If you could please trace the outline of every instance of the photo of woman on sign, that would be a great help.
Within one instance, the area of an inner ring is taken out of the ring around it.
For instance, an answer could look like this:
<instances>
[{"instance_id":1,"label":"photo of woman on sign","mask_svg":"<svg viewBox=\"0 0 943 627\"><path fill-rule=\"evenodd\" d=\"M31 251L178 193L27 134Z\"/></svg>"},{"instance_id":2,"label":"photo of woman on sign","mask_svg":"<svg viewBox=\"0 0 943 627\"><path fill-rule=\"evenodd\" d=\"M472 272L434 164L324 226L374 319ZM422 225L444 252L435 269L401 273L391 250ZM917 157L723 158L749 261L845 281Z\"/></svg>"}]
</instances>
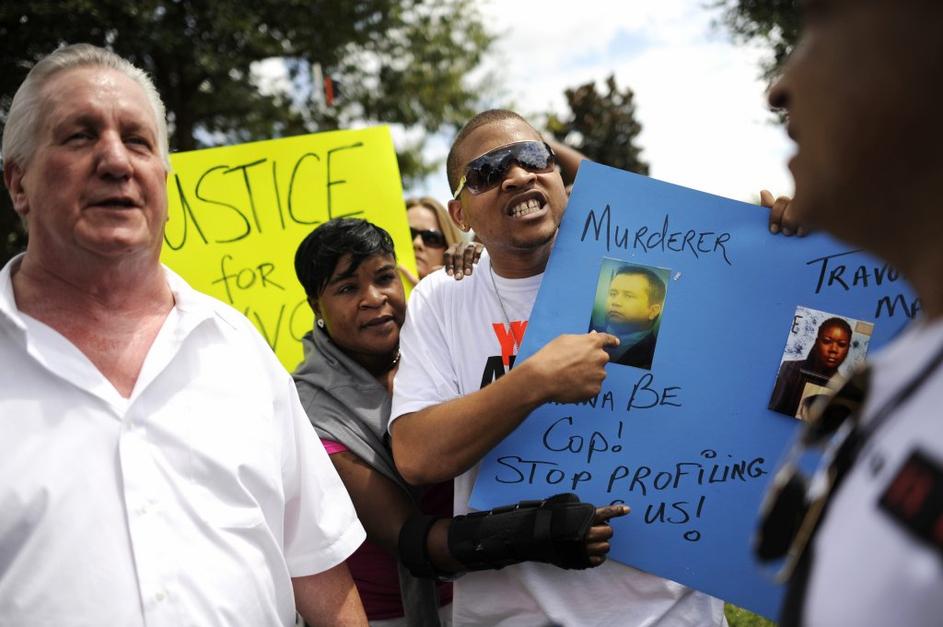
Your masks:
<instances>
[{"instance_id":1,"label":"photo of woman on sign","mask_svg":"<svg viewBox=\"0 0 943 627\"><path fill-rule=\"evenodd\" d=\"M800 307L794 318L792 335L801 335L804 326L807 333L810 323L816 329L814 339L804 357L800 359L784 359L781 364L770 402L769 409L791 416L805 419L806 409L800 417L800 408L806 398L817 396L825 392L829 381L846 362L853 350L855 354L853 362L863 358L872 329L872 325L855 321ZM802 346L804 342L793 342L793 350ZM790 344L787 343L786 357L790 354Z\"/></svg>"}]
</instances>

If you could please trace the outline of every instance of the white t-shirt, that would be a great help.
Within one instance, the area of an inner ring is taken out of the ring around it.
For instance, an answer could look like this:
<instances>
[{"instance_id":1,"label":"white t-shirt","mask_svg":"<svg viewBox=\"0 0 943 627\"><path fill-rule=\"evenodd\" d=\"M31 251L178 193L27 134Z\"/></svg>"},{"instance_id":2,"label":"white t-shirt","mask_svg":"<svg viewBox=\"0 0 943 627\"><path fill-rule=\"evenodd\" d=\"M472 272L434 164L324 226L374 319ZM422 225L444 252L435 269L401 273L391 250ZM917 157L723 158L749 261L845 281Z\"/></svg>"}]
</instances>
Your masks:
<instances>
[{"instance_id":1,"label":"white t-shirt","mask_svg":"<svg viewBox=\"0 0 943 627\"><path fill-rule=\"evenodd\" d=\"M230 307L193 290L169 270L165 274L177 302L150 349L131 397L125 399L74 345L50 327L19 312L14 301L10 270L20 262L16 257L0 271L0 551L0 625L232 626L293 625L296 613L290 578L321 572L343 561L366 537L349 498L299 403L291 378L246 319Z\"/></svg>"},{"instance_id":2,"label":"white t-shirt","mask_svg":"<svg viewBox=\"0 0 943 627\"><path fill-rule=\"evenodd\" d=\"M477 391L507 371L517 352L543 275L513 280L493 275L501 300L494 291L489 256L484 252L472 275L458 282L440 270L423 279L412 293L401 337L402 360L394 382L392 419ZM672 582L608 560L602 567L582 571L566 570L540 563L524 563L500 570L469 573L454 583L453 616L455 625L537 626L553 622L563 625L699 626L724 624L723 605L720 601ZM468 512L468 499L478 471L478 465L455 479L455 514Z\"/></svg>"},{"instance_id":3,"label":"white t-shirt","mask_svg":"<svg viewBox=\"0 0 943 627\"><path fill-rule=\"evenodd\" d=\"M814 542L814 553L804 609L805 624L812 626L854 625L858 627L898 625L915 627L943 625L943 531L939 530L935 544L909 531L907 523L878 505L913 452L918 452L943 472L943 366L939 369L877 429L835 495ZM866 420L917 373L943 344L943 320L909 330L872 359L871 383L863 415ZM943 488L937 481L936 490Z\"/></svg>"}]
</instances>

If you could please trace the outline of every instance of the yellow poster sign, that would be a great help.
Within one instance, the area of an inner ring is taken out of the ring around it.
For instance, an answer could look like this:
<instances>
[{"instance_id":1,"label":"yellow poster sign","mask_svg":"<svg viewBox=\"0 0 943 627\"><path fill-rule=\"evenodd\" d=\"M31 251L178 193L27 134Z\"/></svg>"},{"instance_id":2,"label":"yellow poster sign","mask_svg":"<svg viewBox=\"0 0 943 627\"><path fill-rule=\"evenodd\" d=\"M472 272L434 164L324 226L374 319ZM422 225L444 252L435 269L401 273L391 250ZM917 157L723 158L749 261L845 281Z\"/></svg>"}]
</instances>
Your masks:
<instances>
[{"instance_id":1,"label":"yellow poster sign","mask_svg":"<svg viewBox=\"0 0 943 627\"><path fill-rule=\"evenodd\" d=\"M388 127L376 127L357 130L337 131L172 154L172 171L168 179L168 217L161 260L197 289L213 296L244 313L259 330L287 369L293 369L303 357L299 340L313 325L313 316L294 272L294 253L300 241L318 225L338 216L364 218L387 230L393 238L400 263L414 272L415 266L395 152Z\"/></svg>"}]
</instances>

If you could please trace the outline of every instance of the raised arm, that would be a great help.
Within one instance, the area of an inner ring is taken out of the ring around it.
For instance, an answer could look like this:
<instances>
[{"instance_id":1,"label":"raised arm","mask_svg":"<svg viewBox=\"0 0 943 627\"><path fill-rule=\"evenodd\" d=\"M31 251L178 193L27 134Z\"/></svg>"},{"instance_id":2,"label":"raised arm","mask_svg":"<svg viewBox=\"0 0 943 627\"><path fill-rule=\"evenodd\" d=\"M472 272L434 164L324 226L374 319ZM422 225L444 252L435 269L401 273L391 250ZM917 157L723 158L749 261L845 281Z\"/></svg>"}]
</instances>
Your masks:
<instances>
[{"instance_id":1,"label":"raised arm","mask_svg":"<svg viewBox=\"0 0 943 627\"><path fill-rule=\"evenodd\" d=\"M582 335L565 335L557 338L493 383L478 391L416 412L402 415L391 424L393 454L399 472L409 482L415 485L431 484L455 477L469 469L506 436L532 411L546 402L578 402L598 394L605 376L605 366L609 358L603 347L618 345L618 339L611 335L594 332Z\"/></svg>"},{"instance_id":2,"label":"raised arm","mask_svg":"<svg viewBox=\"0 0 943 627\"><path fill-rule=\"evenodd\" d=\"M557 140L551 136L545 136L545 140L552 148L556 156L561 172L564 184L568 186L572 184L576 176L580 163L588 158L584 154L564 143Z\"/></svg>"}]
</instances>

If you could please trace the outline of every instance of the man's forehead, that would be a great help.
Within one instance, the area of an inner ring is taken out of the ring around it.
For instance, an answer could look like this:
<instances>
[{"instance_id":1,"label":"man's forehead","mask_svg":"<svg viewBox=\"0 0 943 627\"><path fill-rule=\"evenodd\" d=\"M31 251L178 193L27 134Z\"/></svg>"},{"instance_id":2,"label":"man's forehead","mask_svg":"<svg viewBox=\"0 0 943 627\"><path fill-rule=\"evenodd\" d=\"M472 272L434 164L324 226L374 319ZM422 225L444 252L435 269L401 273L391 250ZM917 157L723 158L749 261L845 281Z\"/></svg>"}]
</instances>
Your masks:
<instances>
[{"instance_id":1,"label":"man's forehead","mask_svg":"<svg viewBox=\"0 0 943 627\"><path fill-rule=\"evenodd\" d=\"M542 139L539 133L527 123L517 118L508 118L487 123L473 130L465 139L459 147L460 161L463 166L473 159L489 151L507 144L524 140Z\"/></svg>"},{"instance_id":2,"label":"man's forehead","mask_svg":"<svg viewBox=\"0 0 943 627\"><path fill-rule=\"evenodd\" d=\"M620 273L613 278L612 283L618 283L622 285L638 285L643 282L647 285L648 281L647 278L643 275L639 273Z\"/></svg>"},{"instance_id":3,"label":"man's forehead","mask_svg":"<svg viewBox=\"0 0 943 627\"><path fill-rule=\"evenodd\" d=\"M42 88L42 104L45 114L55 112L59 115L68 115L79 110L90 101L98 100L101 104L112 105L123 105L124 109L142 114L151 123L155 123L153 109L143 88L135 81L119 70L101 66L83 66L62 71L50 78Z\"/></svg>"},{"instance_id":4,"label":"man's forehead","mask_svg":"<svg viewBox=\"0 0 943 627\"><path fill-rule=\"evenodd\" d=\"M89 65L70 68L57 72L46 80L41 90L42 98L50 100L68 100L71 93L91 88L95 86L116 85L123 75L110 68Z\"/></svg>"}]
</instances>

